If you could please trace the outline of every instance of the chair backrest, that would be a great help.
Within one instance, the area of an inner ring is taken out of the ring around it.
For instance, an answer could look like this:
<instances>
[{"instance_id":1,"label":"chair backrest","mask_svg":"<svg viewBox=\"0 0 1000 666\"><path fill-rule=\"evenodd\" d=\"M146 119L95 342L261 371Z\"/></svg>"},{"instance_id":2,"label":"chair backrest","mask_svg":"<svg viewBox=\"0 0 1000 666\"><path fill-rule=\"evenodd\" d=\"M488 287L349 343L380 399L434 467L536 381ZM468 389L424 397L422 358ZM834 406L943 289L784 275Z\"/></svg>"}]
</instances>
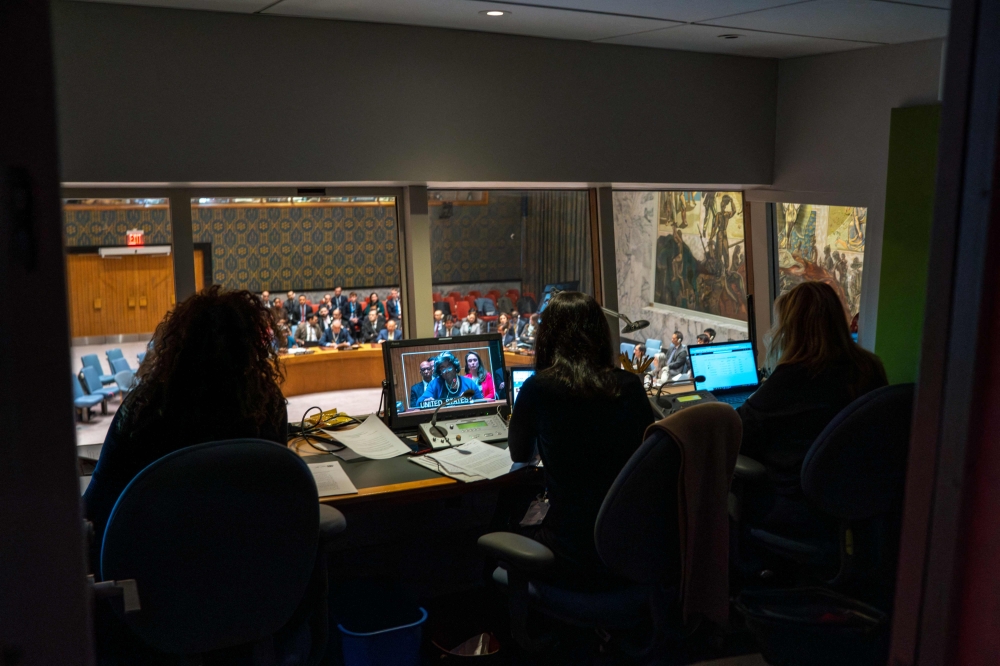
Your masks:
<instances>
[{"instance_id":1,"label":"chair backrest","mask_svg":"<svg viewBox=\"0 0 1000 666\"><path fill-rule=\"evenodd\" d=\"M111 360L111 364L113 373L117 374L123 371L132 371L126 359L122 358L116 358Z\"/></svg>"},{"instance_id":2,"label":"chair backrest","mask_svg":"<svg viewBox=\"0 0 1000 666\"><path fill-rule=\"evenodd\" d=\"M681 463L680 449L669 434L656 429L632 456L619 474L604 500L595 524L595 545L602 560L611 572L632 581L645 584L676 582L681 562L678 517L678 479Z\"/></svg>"},{"instance_id":3,"label":"chair backrest","mask_svg":"<svg viewBox=\"0 0 1000 666\"><path fill-rule=\"evenodd\" d=\"M620 353L625 355L631 358L634 351L636 345L633 343L622 342L620 345Z\"/></svg>"},{"instance_id":4,"label":"chair backrest","mask_svg":"<svg viewBox=\"0 0 1000 666\"><path fill-rule=\"evenodd\" d=\"M133 388L134 374L130 369L125 369L115 373L115 381L119 389L124 393L129 391Z\"/></svg>"},{"instance_id":5,"label":"chair backrest","mask_svg":"<svg viewBox=\"0 0 1000 666\"><path fill-rule=\"evenodd\" d=\"M447 301L436 301L434 304L434 310L441 310L443 314L448 315L452 314L451 303Z\"/></svg>"},{"instance_id":6,"label":"chair backrest","mask_svg":"<svg viewBox=\"0 0 1000 666\"><path fill-rule=\"evenodd\" d=\"M449 292L448 297L452 298L457 300L462 298L462 294L460 292L456 291L453 291Z\"/></svg>"},{"instance_id":7,"label":"chair backrest","mask_svg":"<svg viewBox=\"0 0 1000 666\"><path fill-rule=\"evenodd\" d=\"M120 358L124 358L123 351L119 348L115 348L107 350L106 354L109 364L113 359Z\"/></svg>"},{"instance_id":8,"label":"chair backrest","mask_svg":"<svg viewBox=\"0 0 1000 666\"><path fill-rule=\"evenodd\" d=\"M456 316L460 319L464 319L468 314L470 308L470 304L466 301L457 301L454 305L452 310L452 314Z\"/></svg>"},{"instance_id":9,"label":"chair backrest","mask_svg":"<svg viewBox=\"0 0 1000 666\"><path fill-rule=\"evenodd\" d=\"M84 366L82 369L80 374L83 380L84 386L88 393L98 393L102 387L102 383L99 375L93 367L89 366Z\"/></svg>"},{"instance_id":10,"label":"chair backrest","mask_svg":"<svg viewBox=\"0 0 1000 666\"><path fill-rule=\"evenodd\" d=\"M90 367L94 369L99 376L104 373L100 363L99 358L95 353L82 356L81 361L83 367Z\"/></svg>"},{"instance_id":11,"label":"chair backrest","mask_svg":"<svg viewBox=\"0 0 1000 666\"><path fill-rule=\"evenodd\" d=\"M306 593L317 557L319 514L316 485L306 465L296 453L272 442L248 439L199 444L168 454L143 469L122 492L108 520L101 549L100 573L103 580L135 579L142 609L122 617L132 630L149 645L168 654L193 655L221 648L258 642L274 634L289 621Z\"/></svg>"},{"instance_id":12,"label":"chair backrest","mask_svg":"<svg viewBox=\"0 0 1000 666\"><path fill-rule=\"evenodd\" d=\"M651 356L660 351L662 345L662 341L657 339L647 339L645 343L647 354Z\"/></svg>"},{"instance_id":13,"label":"chair backrest","mask_svg":"<svg viewBox=\"0 0 1000 666\"><path fill-rule=\"evenodd\" d=\"M914 395L914 384L899 384L880 388L870 392L854 401L838 414L819 435L807 453L802 466L801 483L804 494L825 512L843 520L861 520L899 510L904 488Z\"/></svg>"},{"instance_id":14,"label":"chair backrest","mask_svg":"<svg viewBox=\"0 0 1000 666\"><path fill-rule=\"evenodd\" d=\"M473 297L477 299L482 295L480 291L476 290L470 290L467 295Z\"/></svg>"},{"instance_id":15,"label":"chair backrest","mask_svg":"<svg viewBox=\"0 0 1000 666\"><path fill-rule=\"evenodd\" d=\"M433 292L432 297L435 302L439 302L443 300L442 294L439 292Z\"/></svg>"}]
</instances>

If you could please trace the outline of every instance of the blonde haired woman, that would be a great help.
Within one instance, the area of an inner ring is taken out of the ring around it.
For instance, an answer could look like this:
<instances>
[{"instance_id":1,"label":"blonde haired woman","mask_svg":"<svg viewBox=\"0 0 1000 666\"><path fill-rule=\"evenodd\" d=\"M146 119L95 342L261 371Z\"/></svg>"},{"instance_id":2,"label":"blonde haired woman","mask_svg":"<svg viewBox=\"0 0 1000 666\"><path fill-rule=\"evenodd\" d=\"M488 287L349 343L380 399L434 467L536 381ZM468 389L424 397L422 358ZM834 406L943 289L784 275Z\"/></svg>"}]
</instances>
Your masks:
<instances>
[{"instance_id":1,"label":"blonde haired woman","mask_svg":"<svg viewBox=\"0 0 1000 666\"><path fill-rule=\"evenodd\" d=\"M810 530L809 513L801 496L800 473L805 455L819 434L842 409L861 395L887 384L885 371L879 358L853 342L842 303L830 285L818 282L804 282L778 298L775 303L776 325L770 336L765 364L770 376L738 411L743 423L743 435L740 453L761 462L767 469L775 493L761 509L761 521L784 532Z\"/></svg>"}]
</instances>

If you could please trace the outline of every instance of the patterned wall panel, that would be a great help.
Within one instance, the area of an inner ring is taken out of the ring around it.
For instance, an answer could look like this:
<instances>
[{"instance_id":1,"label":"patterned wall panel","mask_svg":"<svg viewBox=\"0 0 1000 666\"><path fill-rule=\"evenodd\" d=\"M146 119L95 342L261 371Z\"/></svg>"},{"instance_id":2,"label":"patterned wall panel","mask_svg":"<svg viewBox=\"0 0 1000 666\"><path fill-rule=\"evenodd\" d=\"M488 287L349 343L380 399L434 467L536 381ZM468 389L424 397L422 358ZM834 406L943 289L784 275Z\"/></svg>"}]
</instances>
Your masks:
<instances>
[{"instance_id":1,"label":"patterned wall panel","mask_svg":"<svg viewBox=\"0 0 1000 666\"><path fill-rule=\"evenodd\" d=\"M145 233L145 244L150 245L172 244L172 231L167 205L143 207L139 206L83 205L67 204L63 211L66 247L125 246L126 232L131 229L142 229Z\"/></svg>"},{"instance_id":2,"label":"patterned wall panel","mask_svg":"<svg viewBox=\"0 0 1000 666\"><path fill-rule=\"evenodd\" d=\"M395 205L306 205L230 204L195 206L192 212L194 242L212 244L213 281L230 288L267 289L271 291L325 289L338 285L358 285L385 286L399 284L399 259L396 212Z\"/></svg>"},{"instance_id":3,"label":"patterned wall panel","mask_svg":"<svg viewBox=\"0 0 1000 666\"><path fill-rule=\"evenodd\" d=\"M488 205L453 205L451 218L440 219L443 208L441 204L430 203L432 271L434 283L471 282L488 282L521 279L521 240L522 194L490 191Z\"/></svg>"}]
</instances>

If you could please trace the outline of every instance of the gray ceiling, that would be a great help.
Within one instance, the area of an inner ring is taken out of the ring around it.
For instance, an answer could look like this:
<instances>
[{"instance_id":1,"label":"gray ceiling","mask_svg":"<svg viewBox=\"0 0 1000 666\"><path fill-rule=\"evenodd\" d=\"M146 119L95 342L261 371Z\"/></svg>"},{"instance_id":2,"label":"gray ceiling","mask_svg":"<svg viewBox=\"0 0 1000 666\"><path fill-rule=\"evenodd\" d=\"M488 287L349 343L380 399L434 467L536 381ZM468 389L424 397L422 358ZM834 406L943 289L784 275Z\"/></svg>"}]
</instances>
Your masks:
<instances>
[{"instance_id":1,"label":"gray ceiling","mask_svg":"<svg viewBox=\"0 0 1000 666\"><path fill-rule=\"evenodd\" d=\"M765 57L787 58L944 37L947 33L950 0L517 0L511 3L482 0L96 0L103 2L218 11L417 25L660 48ZM488 9L505 9L510 14L491 18L480 13ZM738 35L727 39L719 35Z\"/></svg>"}]
</instances>

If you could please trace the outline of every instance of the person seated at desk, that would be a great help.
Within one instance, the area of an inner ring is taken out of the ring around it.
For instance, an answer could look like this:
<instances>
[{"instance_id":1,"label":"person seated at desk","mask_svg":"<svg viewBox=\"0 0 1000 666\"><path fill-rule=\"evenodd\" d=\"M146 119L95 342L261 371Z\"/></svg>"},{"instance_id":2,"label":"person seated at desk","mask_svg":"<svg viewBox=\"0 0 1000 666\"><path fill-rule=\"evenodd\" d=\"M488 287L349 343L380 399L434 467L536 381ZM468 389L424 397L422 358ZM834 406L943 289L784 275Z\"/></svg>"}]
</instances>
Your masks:
<instances>
[{"instance_id":1,"label":"person seated at desk","mask_svg":"<svg viewBox=\"0 0 1000 666\"><path fill-rule=\"evenodd\" d=\"M338 348L345 348L354 344L354 341L340 319L334 319L331 323L330 327L325 331L320 341L321 346L327 347L334 346Z\"/></svg>"},{"instance_id":2,"label":"person seated at desk","mask_svg":"<svg viewBox=\"0 0 1000 666\"><path fill-rule=\"evenodd\" d=\"M417 405L421 397L426 391L434 375L434 357L431 357L419 364L421 380L411 387L409 405L411 408Z\"/></svg>"},{"instance_id":3,"label":"person seated at desk","mask_svg":"<svg viewBox=\"0 0 1000 666\"><path fill-rule=\"evenodd\" d=\"M556 555L554 579L573 587L599 587L607 575L594 545L595 520L605 496L624 465L641 444L647 427L654 422L654 415L639 376L616 368L612 358L611 330L601 307L591 296L578 292L561 292L550 300L536 340L536 374L523 382L510 423L508 445L514 462L529 462L537 453L543 462L550 507L542 524L531 537L548 545Z\"/></svg>"},{"instance_id":4,"label":"person seated at desk","mask_svg":"<svg viewBox=\"0 0 1000 666\"><path fill-rule=\"evenodd\" d=\"M491 373L487 372L479 354L476 352L467 352L465 359L464 376L475 381L482 393L484 398L493 400L495 397L495 391L493 378Z\"/></svg>"},{"instance_id":5,"label":"person seated at desk","mask_svg":"<svg viewBox=\"0 0 1000 666\"><path fill-rule=\"evenodd\" d=\"M312 312L312 308L307 302L306 295L300 295L298 298L298 302L293 309L290 321L297 325L305 323Z\"/></svg>"},{"instance_id":6,"label":"person seated at desk","mask_svg":"<svg viewBox=\"0 0 1000 666\"><path fill-rule=\"evenodd\" d=\"M369 309L365 319L362 324L361 331L361 342L366 343L376 343L380 332L384 327L385 321L384 317L379 317L377 309Z\"/></svg>"},{"instance_id":7,"label":"person seated at desk","mask_svg":"<svg viewBox=\"0 0 1000 666\"><path fill-rule=\"evenodd\" d=\"M306 321L299 324L294 335L295 339L300 345L309 342L314 342L318 343L323 336L323 332L318 323L318 314L310 312L307 315Z\"/></svg>"},{"instance_id":8,"label":"person seated at desk","mask_svg":"<svg viewBox=\"0 0 1000 666\"><path fill-rule=\"evenodd\" d=\"M691 369L689 353L683 345L683 335L680 331L676 331L672 334L671 341L671 347L667 354L667 367L673 379L679 379L690 373Z\"/></svg>"},{"instance_id":9,"label":"person seated at desk","mask_svg":"<svg viewBox=\"0 0 1000 666\"><path fill-rule=\"evenodd\" d=\"M445 324L443 311L439 309L435 310L433 315L434 321L433 337L437 338L440 337L444 337Z\"/></svg>"},{"instance_id":10,"label":"person seated at desk","mask_svg":"<svg viewBox=\"0 0 1000 666\"><path fill-rule=\"evenodd\" d=\"M444 321L444 329L442 335L437 337L454 337L460 335L460 328L455 326L454 318L450 315L446 315Z\"/></svg>"},{"instance_id":11,"label":"person seated at desk","mask_svg":"<svg viewBox=\"0 0 1000 666\"><path fill-rule=\"evenodd\" d=\"M538 325L539 319L537 314L531 314L527 324L519 335L517 342L517 347L526 349L530 349L534 347L538 330Z\"/></svg>"},{"instance_id":12,"label":"person seated at desk","mask_svg":"<svg viewBox=\"0 0 1000 666\"><path fill-rule=\"evenodd\" d=\"M349 295L346 307L342 308L342 312L346 317L346 323L353 337L357 339L360 335L363 316L361 305L357 300L357 293L352 291Z\"/></svg>"},{"instance_id":13,"label":"person seated at desk","mask_svg":"<svg viewBox=\"0 0 1000 666\"><path fill-rule=\"evenodd\" d=\"M295 342L286 319L282 318L277 321L275 328L275 341L279 349L286 349L289 345L294 346Z\"/></svg>"},{"instance_id":14,"label":"person seated at desk","mask_svg":"<svg viewBox=\"0 0 1000 666\"><path fill-rule=\"evenodd\" d=\"M330 313L326 306L321 306L318 310L318 322L321 329L325 334L334 318Z\"/></svg>"},{"instance_id":15,"label":"person seated at desk","mask_svg":"<svg viewBox=\"0 0 1000 666\"><path fill-rule=\"evenodd\" d=\"M637 368L647 360L646 347L643 343L639 343L634 346L631 362L633 366Z\"/></svg>"},{"instance_id":16,"label":"person seated at desk","mask_svg":"<svg viewBox=\"0 0 1000 666\"><path fill-rule=\"evenodd\" d=\"M269 308L275 321L283 320L289 321L289 316L280 297L276 297L273 302L273 305L270 305Z\"/></svg>"},{"instance_id":17,"label":"person seated at desk","mask_svg":"<svg viewBox=\"0 0 1000 666\"><path fill-rule=\"evenodd\" d=\"M511 323L510 316L506 313L500 312L502 313L498 316L497 327L497 331L502 337L502 346L507 347L514 343L516 336L515 326Z\"/></svg>"},{"instance_id":18,"label":"person seated at desk","mask_svg":"<svg viewBox=\"0 0 1000 666\"><path fill-rule=\"evenodd\" d=\"M402 340L402 333L397 328L397 321L393 319L390 319L385 322L385 328L379 331L376 342L380 344L387 341Z\"/></svg>"},{"instance_id":19,"label":"person seated at desk","mask_svg":"<svg viewBox=\"0 0 1000 666\"><path fill-rule=\"evenodd\" d=\"M880 359L852 341L843 307L836 293L829 285L819 282L805 282L779 297L775 303L777 323L770 340L764 365L771 375L738 411L744 426L740 453L760 462L766 467L774 494L764 498L755 498L749 521L779 530L790 536L809 536L819 527L802 495L800 475L805 455L820 433L838 413L856 398L887 384L887 377Z\"/></svg>"},{"instance_id":20,"label":"person seated at desk","mask_svg":"<svg viewBox=\"0 0 1000 666\"><path fill-rule=\"evenodd\" d=\"M463 336L474 335L479 335L483 333L483 328L482 323L478 319L478 313L474 310L470 310L465 321L462 322L460 330L460 334Z\"/></svg>"},{"instance_id":21,"label":"person seated at desk","mask_svg":"<svg viewBox=\"0 0 1000 666\"><path fill-rule=\"evenodd\" d=\"M472 399L482 399L484 395L474 380L460 375L460 364L456 357L450 352L444 352L436 357L434 364L434 377L423 394L418 400L416 404L421 405L428 401L457 400L468 390L472 390L474 394Z\"/></svg>"},{"instance_id":22,"label":"person seated at desk","mask_svg":"<svg viewBox=\"0 0 1000 666\"><path fill-rule=\"evenodd\" d=\"M112 420L90 483L84 495L85 517L94 524L94 547L99 550L106 523L120 494L134 477L149 464L171 452L200 443L241 438L260 438L285 446L287 430L287 411L281 390L278 356L270 341L270 331L277 329L268 309L250 291L225 291L215 284L185 300L168 313L155 331L153 345L137 372L138 382L125 398Z\"/></svg>"},{"instance_id":23,"label":"person seated at desk","mask_svg":"<svg viewBox=\"0 0 1000 666\"><path fill-rule=\"evenodd\" d=\"M385 311L387 319L392 320L401 320L401 304L398 289L390 289L390 291L384 305Z\"/></svg>"}]
</instances>

